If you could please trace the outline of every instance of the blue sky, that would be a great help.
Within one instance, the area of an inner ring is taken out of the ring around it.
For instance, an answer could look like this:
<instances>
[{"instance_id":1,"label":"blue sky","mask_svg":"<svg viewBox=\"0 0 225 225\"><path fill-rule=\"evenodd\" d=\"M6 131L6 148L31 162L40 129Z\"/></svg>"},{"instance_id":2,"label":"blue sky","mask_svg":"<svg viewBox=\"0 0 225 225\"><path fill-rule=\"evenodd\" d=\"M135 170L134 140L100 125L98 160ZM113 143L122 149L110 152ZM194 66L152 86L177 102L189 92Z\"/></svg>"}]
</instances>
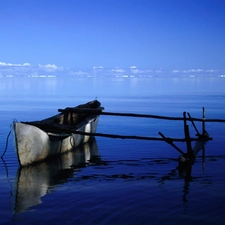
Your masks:
<instances>
[{"instance_id":1,"label":"blue sky","mask_svg":"<svg viewBox=\"0 0 225 225\"><path fill-rule=\"evenodd\" d=\"M0 73L5 73L7 67L23 67L24 71L31 67L41 69L45 68L49 70L77 69L76 71L81 73L82 69L93 68L112 68L118 72L125 68L138 69L142 71L160 70L177 71L204 71L225 70L225 0L219 0L57 0L0 0L0 19L1 23L0 46Z\"/></svg>"}]
</instances>

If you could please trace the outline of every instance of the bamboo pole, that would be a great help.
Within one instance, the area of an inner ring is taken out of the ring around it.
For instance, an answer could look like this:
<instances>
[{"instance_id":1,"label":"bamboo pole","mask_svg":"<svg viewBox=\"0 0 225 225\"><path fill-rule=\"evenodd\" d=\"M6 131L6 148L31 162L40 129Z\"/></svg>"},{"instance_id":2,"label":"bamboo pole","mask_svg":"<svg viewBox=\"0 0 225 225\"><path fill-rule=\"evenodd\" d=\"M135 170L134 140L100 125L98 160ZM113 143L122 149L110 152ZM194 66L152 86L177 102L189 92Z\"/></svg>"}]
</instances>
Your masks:
<instances>
[{"instance_id":1,"label":"bamboo pole","mask_svg":"<svg viewBox=\"0 0 225 225\"><path fill-rule=\"evenodd\" d=\"M191 113L187 113L189 117L191 120L191 122L198 136L200 136L200 134L193 120L192 119L191 115L189 114Z\"/></svg>"},{"instance_id":2,"label":"bamboo pole","mask_svg":"<svg viewBox=\"0 0 225 225\"><path fill-rule=\"evenodd\" d=\"M166 142L172 146L179 152L184 156L185 156L185 153L179 148L174 144L171 138L167 138L160 132L159 131L159 135L162 136L162 140L166 141Z\"/></svg>"},{"instance_id":3,"label":"bamboo pole","mask_svg":"<svg viewBox=\"0 0 225 225\"><path fill-rule=\"evenodd\" d=\"M132 135L133 136L125 135L110 134L98 133L91 133L79 131L76 131L70 130L71 133L76 134L91 136L95 136L104 137L112 138L129 139L146 140L161 141L165 141L165 138L153 137L140 136L136 136ZM186 141L185 138L166 138L167 141L171 142L175 141L176 142L184 142ZM190 138L191 141L195 141L199 139L197 138Z\"/></svg>"},{"instance_id":4,"label":"bamboo pole","mask_svg":"<svg viewBox=\"0 0 225 225\"><path fill-rule=\"evenodd\" d=\"M151 118L169 120L173 120L182 121L183 119L183 117L178 117L162 116L146 114L125 113L106 112L105 112L100 109L96 109L78 108L67 108L65 109L58 109L59 112L68 112L68 111L76 113L87 113L96 115L100 115L117 116L134 117L147 118ZM205 122L225 122L225 119L204 119ZM185 120L190 121L196 121L201 122L204 120L201 118L188 118Z\"/></svg>"}]
</instances>

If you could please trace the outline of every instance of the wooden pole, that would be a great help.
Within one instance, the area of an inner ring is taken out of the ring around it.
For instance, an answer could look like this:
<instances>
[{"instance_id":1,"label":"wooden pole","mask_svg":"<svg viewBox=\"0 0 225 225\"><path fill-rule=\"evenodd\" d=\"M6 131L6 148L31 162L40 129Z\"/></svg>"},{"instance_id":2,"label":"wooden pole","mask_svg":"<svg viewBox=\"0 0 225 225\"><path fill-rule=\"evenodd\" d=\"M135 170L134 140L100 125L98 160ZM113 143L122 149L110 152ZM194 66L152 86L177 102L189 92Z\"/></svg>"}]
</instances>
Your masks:
<instances>
[{"instance_id":1,"label":"wooden pole","mask_svg":"<svg viewBox=\"0 0 225 225\"><path fill-rule=\"evenodd\" d=\"M147 118L151 118L169 120L178 120L182 121L183 119L183 117L176 117L162 116L146 114L125 113L106 112L103 111L99 109L95 109L77 108L67 108L65 109L58 109L59 112L68 112L68 111L76 113L85 113L97 115L102 115L117 116L134 117ZM208 122L225 122L225 119L206 119L203 121ZM196 121L201 122L204 120L201 118L188 118L185 120L190 121Z\"/></svg>"},{"instance_id":2,"label":"wooden pole","mask_svg":"<svg viewBox=\"0 0 225 225\"><path fill-rule=\"evenodd\" d=\"M112 134L96 133L89 133L80 131L76 131L70 130L71 133L83 135L92 136L106 137L111 138L129 139L146 140L161 141L165 141L165 138L169 144L169 142L171 142L175 141L176 142L184 142L186 141L185 138L168 138L162 137L164 138L154 137L137 136L121 135ZM191 141L195 141L199 139L196 138L191 138ZM160 132L158 133L162 136Z\"/></svg>"},{"instance_id":3,"label":"wooden pole","mask_svg":"<svg viewBox=\"0 0 225 225\"><path fill-rule=\"evenodd\" d=\"M64 113L70 111L70 112L79 113L85 113L97 115L101 115L116 116L134 117L147 118L163 119L168 120L183 120L183 118L177 117L162 116L152 115L144 114L126 113L121 113L109 112L105 112L101 110L97 109L79 108L67 108L65 109L58 109L59 112L63 112Z\"/></svg>"},{"instance_id":4,"label":"wooden pole","mask_svg":"<svg viewBox=\"0 0 225 225\"><path fill-rule=\"evenodd\" d=\"M204 135L205 131L205 109L203 106L202 111L203 109L202 118L202 135Z\"/></svg>"},{"instance_id":5,"label":"wooden pole","mask_svg":"<svg viewBox=\"0 0 225 225\"><path fill-rule=\"evenodd\" d=\"M202 125L202 134L204 138L205 130L205 108L204 107L202 108L203 112L202 118L203 116L202 120L203 118ZM202 154L203 166L203 170L204 172L205 161L204 163L205 159L205 149L203 145Z\"/></svg>"},{"instance_id":6,"label":"wooden pole","mask_svg":"<svg viewBox=\"0 0 225 225\"><path fill-rule=\"evenodd\" d=\"M191 122L198 136L200 136L200 134L194 122L191 117L190 113L187 113L189 117L191 120Z\"/></svg>"},{"instance_id":7,"label":"wooden pole","mask_svg":"<svg viewBox=\"0 0 225 225\"><path fill-rule=\"evenodd\" d=\"M190 141L189 126L187 124L186 112L183 112L184 127L185 141L186 139L187 154L190 155L191 155L192 151L191 141Z\"/></svg>"},{"instance_id":8,"label":"wooden pole","mask_svg":"<svg viewBox=\"0 0 225 225\"><path fill-rule=\"evenodd\" d=\"M185 156L185 153L179 148L174 144L171 138L167 138L160 132L159 131L159 135L162 136L163 140L165 141L172 146L179 152L184 156Z\"/></svg>"}]
</instances>

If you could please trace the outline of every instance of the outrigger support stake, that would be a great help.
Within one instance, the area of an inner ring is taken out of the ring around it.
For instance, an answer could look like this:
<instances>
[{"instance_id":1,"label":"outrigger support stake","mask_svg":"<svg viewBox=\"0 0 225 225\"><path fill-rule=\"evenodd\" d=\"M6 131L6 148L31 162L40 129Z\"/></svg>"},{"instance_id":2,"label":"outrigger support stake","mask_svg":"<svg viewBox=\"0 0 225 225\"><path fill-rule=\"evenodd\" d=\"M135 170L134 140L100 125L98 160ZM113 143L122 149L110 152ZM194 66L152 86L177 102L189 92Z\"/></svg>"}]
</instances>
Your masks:
<instances>
[{"instance_id":1,"label":"outrigger support stake","mask_svg":"<svg viewBox=\"0 0 225 225\"><path fill-rule=\"evenodd\" d=\"M191 122L197 134L196 135L196 136L200 136L200 134L193 120L191 120ZM192 119L192 118L189 112L187 113L190 119Z\"/></svg>"},{"instance_id":2,"label":"outrigger support stake","mask_svg":"<svg viewBox=\"0 0 225 225\"><path fill-rule=\"evenodd\" d=\"M203 106L202 111L203 111L202 114L202 135L204 135L205 131L205 109Z\"/></svg>"},{"instance_id":3,"label":"outrigger support stake","mask_svg":"<svg viewBox=\"0 0 225 225\"><path fill-rule=\"evenodd\" d=\"M184 124L184 131L186 143L187 149L187 155L191 154L192 153L192 149L190 137L189 130L189 126L187 125L186 112L183 112Z\"/></svg>"},{"instance_id":4,"label":"outrigger support stake","mask_svg":"<svg viewBox=\"0 0 225 225\"><path fill-rule=\"evenodd\" d=\"M172 138L166 138L161 132L157 133L162 137L164 141L165 141L172 146L179 152L184 156L186 155L182 150L175 145L171 139Z\"/></svg>"},{"instance_id":5,"label":"outrigger support stake","mask_svg":"<svg viewBox=\"0 0 225 225\"><path fill-rule=\"evenodd\" d=\"M205 109L203 106L202 119L201 118L202 126L202 134L200 134L197 128L194 123L194 119L193 119L188 112L187 114L189 118L186 117L186 112L183 112L184 132L187 151L185 153L173 143L173 139L166 137L160 132L158 133L162 138L163 140L175 148L181 155L178 159L179 164L179 168L191 168L191 166L194 162L198 152L202 149L202 157L204 161L205 152L204 145L207 141L212 140L209 136L205 129L205 120L206 122L205 115ZM188 126L187 121L191 121L192 124L196 132L196 136L198 136L198 137L195 144L193 148L192 147L191 141L194 139L190 137L189 128L189 124Z\"/></svg>"}]
</instances>

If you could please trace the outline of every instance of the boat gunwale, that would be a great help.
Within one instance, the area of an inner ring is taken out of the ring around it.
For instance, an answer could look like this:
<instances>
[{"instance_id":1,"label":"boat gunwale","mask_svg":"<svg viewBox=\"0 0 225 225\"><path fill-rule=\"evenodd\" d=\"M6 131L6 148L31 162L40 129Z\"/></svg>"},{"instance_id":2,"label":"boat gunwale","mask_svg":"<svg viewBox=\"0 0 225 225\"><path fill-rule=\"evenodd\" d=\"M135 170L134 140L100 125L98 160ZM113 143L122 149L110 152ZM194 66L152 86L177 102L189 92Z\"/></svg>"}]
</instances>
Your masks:
<instances>
[{"instance_id":1,"label":"boat gunwale","mask_svg":"<svg viewBox=\"0 0 225 225\"><path fill-rule=\"evenodd\" d=\"M52 136L65 136L70 134L74 131L78 130L79 129L84 125L90 122L96 118L100 116L99 115L87 113L83 113L82 112L84 118L80 121L73 123L75 124L70 124L55 122L59 117L61 117L66 114L66 112L62 112L51 117L41 120L26 122L22 121L20 123L33 126L36 127L50 135L53 134ZM105 108L101 107L101 103L96 100L94 100L83 105L79 105L72 108L86 108L90 109L93 107L82 107L82 106L94 104L97 102L98 106L94 109L98 109L101 113L104 109ZM81 113L79 113L71 112L75 115L80 115Z\"/></svg>"}]
</instances>

